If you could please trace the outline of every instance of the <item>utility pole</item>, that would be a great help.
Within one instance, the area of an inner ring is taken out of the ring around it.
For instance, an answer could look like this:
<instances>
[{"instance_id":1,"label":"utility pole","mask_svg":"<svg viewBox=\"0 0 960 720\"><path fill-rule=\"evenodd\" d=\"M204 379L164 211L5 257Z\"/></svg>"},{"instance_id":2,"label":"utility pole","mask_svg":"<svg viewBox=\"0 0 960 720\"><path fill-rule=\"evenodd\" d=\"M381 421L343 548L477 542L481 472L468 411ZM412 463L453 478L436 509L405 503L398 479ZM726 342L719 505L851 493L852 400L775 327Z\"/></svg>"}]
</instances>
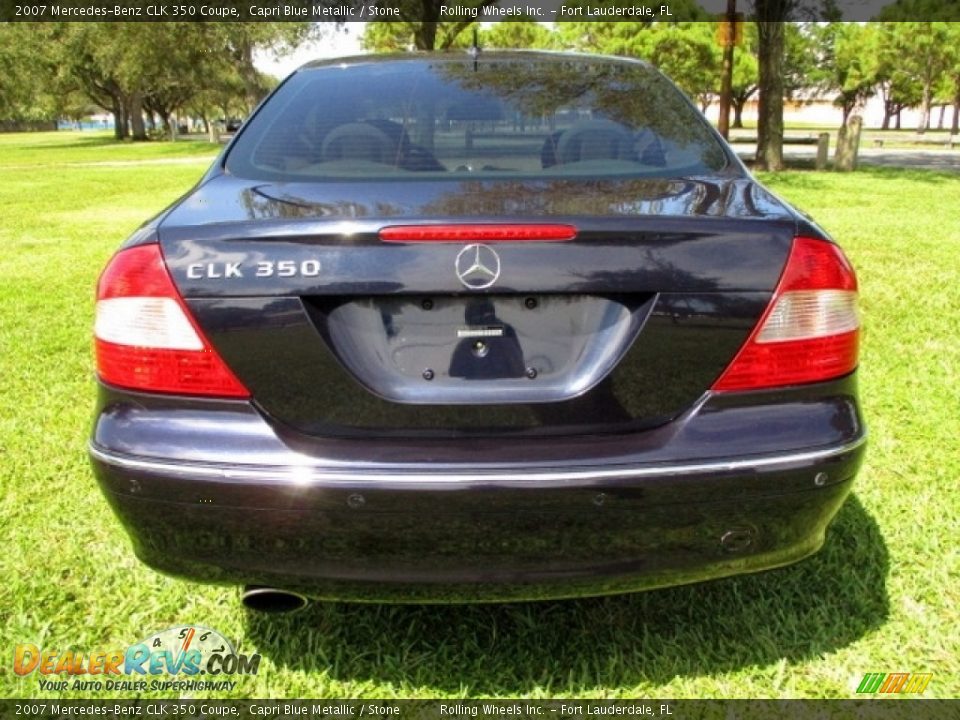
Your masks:
<instances>
[{"instance_id":1,"label":"utility pole","mask_svg":"<svg viewBox=\"0 0 960 720\"><path fill-rule=\"evenodd\" d=\"M722 33L723 41L723 51L719 108L718 130L726 140L729 136L729 119L732 96L732 79L734 56L734 48L736 41L736 0L727 0L726 16L725 20L726 32Z\"/></svg>"}]
</instances>

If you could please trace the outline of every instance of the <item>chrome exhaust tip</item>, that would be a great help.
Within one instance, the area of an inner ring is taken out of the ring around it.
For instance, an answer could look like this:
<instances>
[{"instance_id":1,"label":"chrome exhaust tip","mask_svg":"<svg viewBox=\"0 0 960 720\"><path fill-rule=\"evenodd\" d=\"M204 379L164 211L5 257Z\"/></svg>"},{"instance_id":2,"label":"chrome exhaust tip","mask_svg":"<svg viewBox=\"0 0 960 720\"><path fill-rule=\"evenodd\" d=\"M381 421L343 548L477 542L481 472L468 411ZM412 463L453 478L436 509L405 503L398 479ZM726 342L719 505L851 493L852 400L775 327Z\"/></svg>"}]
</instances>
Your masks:
<instances>
[{"instance_id":1,"label":"chrome exhaust tip","mask_svg":"<svg viewBox=\"0 0 960 720\"><path fill-rule=\"evenodd\" d=\"M263 586L246 586L242 592L241 601L246 608L254 611L271 614L280 614L296 612L306 607L309 603L308 598L296 592Z\"/></svg>"}]
</instances>

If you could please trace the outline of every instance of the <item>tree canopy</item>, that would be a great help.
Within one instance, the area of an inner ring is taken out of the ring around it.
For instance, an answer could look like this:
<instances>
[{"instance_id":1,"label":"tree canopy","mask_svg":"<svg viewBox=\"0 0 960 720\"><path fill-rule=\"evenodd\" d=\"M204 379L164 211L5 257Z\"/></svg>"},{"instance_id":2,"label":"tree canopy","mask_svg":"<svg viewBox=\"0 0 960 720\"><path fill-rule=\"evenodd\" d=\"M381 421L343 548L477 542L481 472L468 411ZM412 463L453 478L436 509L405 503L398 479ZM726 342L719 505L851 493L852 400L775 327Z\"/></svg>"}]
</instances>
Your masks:
<instances>
[{"instance_id":1,"label":"tree canopy","mask_svg":"<svg viewBox=\"0 0 960 720\"><path fill-rule=\"evenodd\" d=\"M0 119L10 120L74 116L77 108L94 105L114 114L116 136L121 139L131 132L136 139L144 138L143 116L158 116L172 133L172 114L188 108L201 117L248 113L275 82L255 69L254 56L256 51L287 52L319 31L309 23L193 23L189 22L135 23L61 22L0 25Z\"/></svg>"},{"instance_id":2,"label":"tree canopy","mask_svg":"<svg viewBox=\"0 0 960 720\"><path fill-rule=\"evenodd\" d=\"M116 137L146 138L153 117L171 135L178 113L207 120L245 115L276 82L258 71L253 60L258 53L282 54L331 29L333 25L298 22L212 23L53 23L0 23L0 121L32 121L83 117L101 107L114 115ZM882 22L860 23L781 21L804 13L802 0L754 0L743 8L755 22L743 23L743 37L734 54L732 88L734 127L741 126L745 104L758 100L761 146L782 136L782 99L830 97L841 110L844 122L873 96L880 96L885 109L884 128L906 107L919 107L921 133L930 123L932 107L953 105L952 131L956 132L960 112L960 21L958 5L940 0L899 0L883 9ZM361 44L372 51L439 50L469 47L476 30L481 48L531 48L596 52L644 59L662 70L704 109L717 97L721 82L722 49L713 24L696 0L672 2L670 22L657 19L615 22L576 20L548 25L523 18L480 25L484 10L500 0L466 0L461 14L450 16L441 0L390 0L400 13L400 21L368 23ZM600 0L599 7L634 5L634 0ZM759 161L775 168L779 163L777 151ZM578 8L584 0L566 0L564 8ZM820 3L818 19L829 13L829 3ZM925 23L909 19L919 16L935 18Z\"/></svg>"}]
</instances>

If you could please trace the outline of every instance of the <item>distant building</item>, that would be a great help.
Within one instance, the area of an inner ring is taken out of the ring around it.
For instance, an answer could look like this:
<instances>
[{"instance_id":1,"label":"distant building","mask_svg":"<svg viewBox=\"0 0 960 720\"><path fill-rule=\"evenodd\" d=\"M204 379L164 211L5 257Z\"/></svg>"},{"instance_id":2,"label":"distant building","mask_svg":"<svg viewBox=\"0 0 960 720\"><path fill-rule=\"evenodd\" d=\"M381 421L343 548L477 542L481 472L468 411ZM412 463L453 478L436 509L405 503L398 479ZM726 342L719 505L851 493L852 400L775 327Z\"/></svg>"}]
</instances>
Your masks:
<instances>
[{"instance_id":1,"label":"distant building","mask_svg":"<svg viewBox=\"0 0 960 720\"><path fill-rule=\"evenodd\" d=\"M842 110L834 105L831 98L814 98L800 101L785 100L784 105L784 120L787 125L796 124L822 125L826 127L839 127L842 120ZM882 127L884 112L882 98L875 96L869 100L861 113L865 127L874 129ZM908 108L901 112L901 130L916 130L919 122L919 108ZM757 103L755 95L745 106L743 112L743 122L754 127L757 119ZM937 129L940 123L941 113L941 106L933 106L931 114L931 129ZM719 109L718 105L715 101L708 109L706 115L712 122L717 123ZM949 129L951 124L953 109L948 106L942 114L944 129ZM895 128L895 118L891 123L891 128ZM733 117L731 109L731 123Z\"/></svg>"}]
</instances>

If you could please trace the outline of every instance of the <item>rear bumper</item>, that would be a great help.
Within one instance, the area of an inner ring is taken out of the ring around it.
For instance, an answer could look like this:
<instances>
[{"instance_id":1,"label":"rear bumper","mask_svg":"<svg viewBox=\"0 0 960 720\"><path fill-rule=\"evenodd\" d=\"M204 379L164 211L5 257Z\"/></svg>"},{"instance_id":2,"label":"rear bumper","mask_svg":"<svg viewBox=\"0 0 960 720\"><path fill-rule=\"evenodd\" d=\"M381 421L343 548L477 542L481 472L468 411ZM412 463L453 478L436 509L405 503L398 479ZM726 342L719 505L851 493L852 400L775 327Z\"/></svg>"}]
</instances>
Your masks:
<instances>
[{"instance_id":1,"label":"rear bumper","mask_svg":"<svg viewBox=\"0 0 960 720\"><path fill-rule=\"evenodd\" d=\"M554 466L470 467L440 463L398 466L362 462L245 464L150 457L107 448L95 440L89 449L98 481L131 537L138 557L160 571L207 582L267 585L292 589L314 597L366 601L461 602L541 599L624 592L679 584L777 567L806 557L822 546L826 527L844 501L863 457L863 430L841 443L801 450L692 461Z\"/></svg>"}]
</instances>

